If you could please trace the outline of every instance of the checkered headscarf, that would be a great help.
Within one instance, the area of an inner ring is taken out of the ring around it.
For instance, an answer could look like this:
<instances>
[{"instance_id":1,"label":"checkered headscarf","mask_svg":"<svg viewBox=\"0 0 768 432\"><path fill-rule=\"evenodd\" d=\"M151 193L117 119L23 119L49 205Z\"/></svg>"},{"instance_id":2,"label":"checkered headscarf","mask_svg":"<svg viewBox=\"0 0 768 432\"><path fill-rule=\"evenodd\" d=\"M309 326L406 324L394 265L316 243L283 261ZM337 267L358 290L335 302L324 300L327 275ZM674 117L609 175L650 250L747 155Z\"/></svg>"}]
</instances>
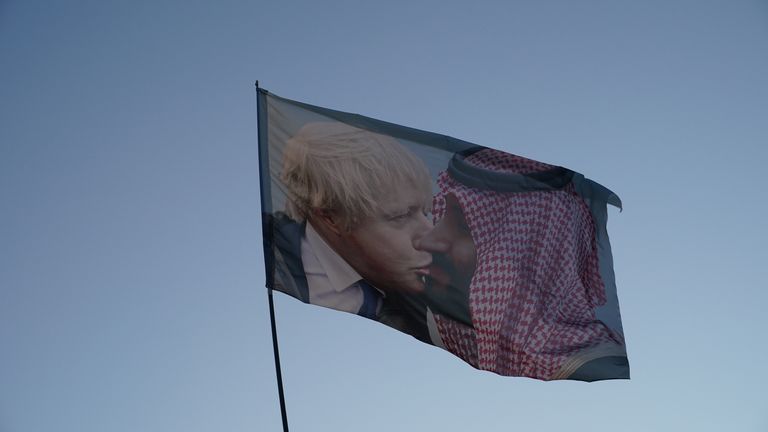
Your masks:
<instances>
[{"instance_id":1,"label":"checkered headscarf","mask_svg":"<svg viewBox=\"0 0 768 432\"><path fill-rule=\"evenodd\" d=\"M469 305L474 329L439 314L434 317L445 348L480 370L491 371L502 375L521 376L547 380L568 377L561 375L565 365L581 352L605 345L622 346L624 340L595 317L595 308L606 302L604 284L599 273L594 222L587 205L570 184L561 190L524 192L499 192L468 187L444 172L438 178L439 191L432 206L436 224L445 214L445 194L453 193L460 205L474 241L477 257L477 266L469 287ZM553 169L553 166L491 149L484 149L467 157L464 161L474 166L498 173L521 174Z\"/></svg>"}]
</instances>

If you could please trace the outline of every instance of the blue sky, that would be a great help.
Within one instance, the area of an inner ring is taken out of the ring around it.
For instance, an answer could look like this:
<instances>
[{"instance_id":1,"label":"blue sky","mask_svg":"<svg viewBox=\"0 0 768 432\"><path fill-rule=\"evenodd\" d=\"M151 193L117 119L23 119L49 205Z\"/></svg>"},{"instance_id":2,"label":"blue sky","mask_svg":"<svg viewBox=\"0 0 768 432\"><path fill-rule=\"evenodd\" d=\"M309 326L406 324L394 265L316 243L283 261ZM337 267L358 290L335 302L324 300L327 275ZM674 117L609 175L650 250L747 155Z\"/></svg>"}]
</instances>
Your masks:
<instances>
[{"instance_id":1,"label":"blue sky","mask_svg":"<svg viewBox=\"0 0 768 432\"><path fill-rule=\"evenodd\" d=\"M280 293L275 296L290 430L423 430L768 431L766 345L768 290L765 167L768 157L768 3L756 0L710 1L311 2L56 2L42 3L5 0L0 5L0 431L272 431L280 427L260 237L254 81L282 96L445 134L576 170L618 192L626 207L609 214L618 290L633 379L599 383L541 382L478 372L454 357L383 326L351 315L305 305Z\"/></svg>"}]
</instances>

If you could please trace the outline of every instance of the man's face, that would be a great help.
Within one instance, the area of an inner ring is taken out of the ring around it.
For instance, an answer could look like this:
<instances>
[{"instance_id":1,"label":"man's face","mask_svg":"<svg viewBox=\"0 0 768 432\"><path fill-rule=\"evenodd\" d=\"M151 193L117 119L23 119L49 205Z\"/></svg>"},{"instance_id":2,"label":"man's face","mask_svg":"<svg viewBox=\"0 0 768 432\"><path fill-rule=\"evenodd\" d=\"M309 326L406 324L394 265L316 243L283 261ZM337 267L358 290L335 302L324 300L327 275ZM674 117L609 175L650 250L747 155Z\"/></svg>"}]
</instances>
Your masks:
<instances>
[{"instance_id":1,"label":"man's face","mask_svg":"<svg viewBox=\"0 0 768 432\"><path fill-rule=\"evenodd\" d=\"M477 265L476 248L469 228L464 217L460 204L452 193L445 196L446 203L445 214L430 232L422 237L417 244L417 249L432 253L433 260L429 270L429 279L432 290L436 293L459 290L464 292L468 291L469 286Z\"/></svg>"},{"instance_id":2,"label":"man's face","mask_svg":"<svg viewBox=\"0 0 768 432\"><path fill-rule=\"evenodd\" d=\"M381 290L387 292L399 291L405 293L415 293L423 291L425 278L431 261L431 255L424 251L415 250L415 245L433 226L424 213L425 197L414 187L404 187L386 196L381 197L382 206L378 213L361 221L351 230L340 234L342 250L338 251L357 272L365 279Z\"/></svg>"}]
</instances>

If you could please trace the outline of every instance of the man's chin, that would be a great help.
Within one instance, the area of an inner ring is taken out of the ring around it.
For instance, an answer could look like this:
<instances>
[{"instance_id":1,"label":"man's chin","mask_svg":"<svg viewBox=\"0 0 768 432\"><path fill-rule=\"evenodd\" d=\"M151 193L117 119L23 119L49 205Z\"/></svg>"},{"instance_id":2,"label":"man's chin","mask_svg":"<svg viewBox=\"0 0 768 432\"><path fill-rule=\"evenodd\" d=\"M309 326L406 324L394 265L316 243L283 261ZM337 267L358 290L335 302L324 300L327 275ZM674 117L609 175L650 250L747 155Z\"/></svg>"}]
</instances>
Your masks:
<instances>
[{"instance_id":1,"label":"man's chin","mask_svg":"<svg viewBox=\"0 0 768 432\"><path fill-rule=\"evenodd\" d=\"M424 283L420 281L416 281L405 285L402 291L404 295L419 295L425 291L425 287Z\"/></svg>"},{"instance_id":2,"label":"man's chin","mask_svg":"<svg viewBox=\"0 0 768 432\"><path fill-rule=\"evenodd\" d=\"M395 282L388 282L378 283L371 281L375 287L379 289L387 295L417 295L423 293L425 290L425 286L424 282L418 279L411 279L411 280Z\"/></svg>"},{"instance_id":3,"label":"man's chin","mask_svg":"<svg viewBox=\"0 0 768 432\"><path fill-rule=\"evenodd\" d=\"M428 293L433 296L438 296L445 295L449 291L449 286L439 282L433 279L431 279L425 288Z\"/></svg>"},{"instance_id":4,"label":"man's chin","mask_svg":"<svg viewBox=\"0 0 768 432\"><path fill-rule=\"evenodd\" d=\"M414 279L402 282L399 286L398 292L403 295L418 295L424 292L426 288L425 283L421 278Z\"/></svg>"}]
</instances>

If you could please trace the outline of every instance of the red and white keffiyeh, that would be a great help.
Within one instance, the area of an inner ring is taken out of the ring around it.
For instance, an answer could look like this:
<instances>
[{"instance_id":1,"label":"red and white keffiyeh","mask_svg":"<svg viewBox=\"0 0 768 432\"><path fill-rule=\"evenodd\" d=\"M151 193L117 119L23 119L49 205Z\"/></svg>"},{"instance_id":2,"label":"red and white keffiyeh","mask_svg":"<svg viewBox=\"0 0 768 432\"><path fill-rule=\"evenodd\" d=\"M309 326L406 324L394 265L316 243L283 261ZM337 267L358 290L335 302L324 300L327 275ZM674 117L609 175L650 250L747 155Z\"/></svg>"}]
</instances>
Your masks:
<instances>
[{"instance_id":1,"label":"red and white keffiyeh","mask_svg":"<svg viewBox=\"0 0 768 432\"><path fill-rule=\"evenodd\" d=\"M438 180L440 191L434 198L433 213L436 224L445 214L445 195L451 193L457 197L476 247L477 266L469 288L469 306L474 329L436 313L435 322L445 348L477 368L509 376L522 376L546 380L567 378L577 367L607 351L623 351L623 338L596 318L594 308L606 302L604 284L599 272L594 222L590 210L571 184L560 190L527 192L498 192L467 187L443 171ZM553 166L491 149L485 149L465 158L466 163L498 173L519 174L550 170Z\"/></svg>"}]
</instances>

